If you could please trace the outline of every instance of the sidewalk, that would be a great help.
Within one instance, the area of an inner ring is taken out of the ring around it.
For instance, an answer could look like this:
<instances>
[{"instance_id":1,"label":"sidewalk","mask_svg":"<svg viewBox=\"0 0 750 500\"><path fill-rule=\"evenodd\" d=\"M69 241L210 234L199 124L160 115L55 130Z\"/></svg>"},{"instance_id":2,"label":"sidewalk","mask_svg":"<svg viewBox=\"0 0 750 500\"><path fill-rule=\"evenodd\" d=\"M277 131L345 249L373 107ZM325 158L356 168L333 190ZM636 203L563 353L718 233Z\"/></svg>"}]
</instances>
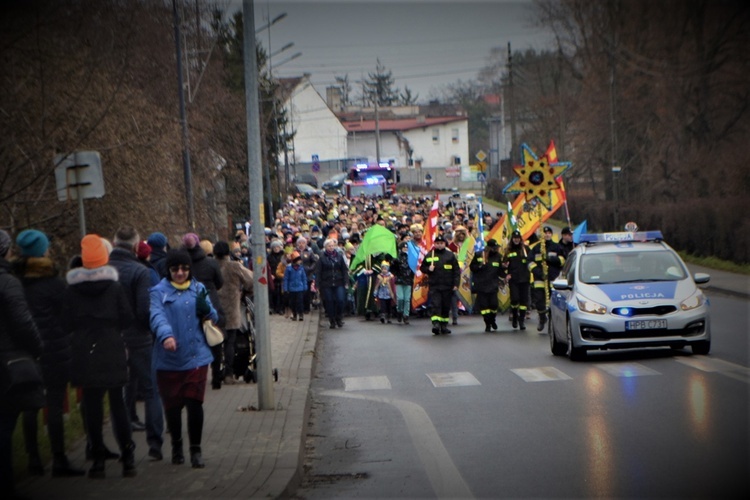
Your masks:
<instances>
[{"instance_id":1,"label":"sidewalk","mask_svg":"<svg viewBox=\"0 0 750 500\"><path fill-rule=\"evenodd\" d=\"M132 433L136 444L137 476L128 480L121 477L121 463L108 460L105 480L94 480L87 478L51 478L48 466L45 477L28 479L18 485L18 493L37 499L60 498L242 498L278 498L291 494L301 479L305 432L309 409L308 395L313 369L313 358L317 339L319 316L316 310L301 322L295 322L278 315L270 315L272 366L278 369L279 379L274 385L274 399L277 409L272 411L239 411L239 407L258 406L257 385L242 383L216 390L207 389L204 406L205 414L202 448L206 469L191 469L188 459L184 465L172 465L169 436L165 435L164 460L157 462L149 460L144 432ZM75 444L69 456L74 466L89 468L91 462L84 462L84 441ZM115 452L117 447L109 424L105 424L105 443ZM139 403L138 413L143 416L143 406ZM186 440L187 425L182 424Z\"/></svg>"}]
</instances>

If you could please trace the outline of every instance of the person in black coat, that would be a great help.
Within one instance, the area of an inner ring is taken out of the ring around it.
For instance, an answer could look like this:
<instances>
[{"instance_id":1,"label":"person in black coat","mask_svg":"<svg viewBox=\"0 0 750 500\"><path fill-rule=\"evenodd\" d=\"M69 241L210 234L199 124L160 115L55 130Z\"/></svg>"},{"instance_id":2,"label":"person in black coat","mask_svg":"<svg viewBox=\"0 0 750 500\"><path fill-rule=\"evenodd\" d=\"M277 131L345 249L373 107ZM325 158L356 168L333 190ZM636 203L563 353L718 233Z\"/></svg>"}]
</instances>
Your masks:
<instances>
[{"instance_id":1,"label":"person in black coat","mask_svg":"<svg viewBox=\"0 0 750 500\"><path fill-rule=\"evenodd\" d=\"M208 291L210 300L220 317L216 325L223 329L225 325L225 317L218 293L224 283L219 264L215 259L208 257L200 244L200 238L194 233L188 233L183 236L182 242L192 261L191 270L191 277L203 284ZM224 373L222 368L223 358L223 348L220 344L211 348L214 359L211 364L212 376L211 386L215 390L220 389L224 378Z\"/></svg>"},{"instance_id":2,"label":"person in black coat","mask_svg":"<svg viewBox=\"0 0 750 500\"><path fill-rule=\"evenodd\" d=\"M460 268L455 254L447 248L444 236L440 235L435 238L433 249L425 256L420 267L420 271L428 276L430 312L432 324L432 333L435 335L452 333L447 327L450 317L450 310L454 295L460 284Z\"/></svg>"},{"instance_id":3,"label":"person in black coat","mask_svg":"<svg viewBox=\"0 0 750 500\"><path fill-rule=\"evenodd\" d=\"M65 282L59 275L55 264L48 256L49 240L43 232L32 229L22 231L17 237L16 242L20 250L20 257L13 263L15 275L21 280L28 303L44 345L44 349L40 361L46 390L47 426L53 459L52 477L82 476L85 472L70 465L65 450L63 413L64 403L68 397L68 385L70 381L70 369L71 357L70 334L62 328L61 321L64 314L63 305L63 297L66 286ZM29 410L24 412L23 427L26 446L29 457L29 473L36 475L43 475L44 471L39 454L37 436L38 410Z\"/></svg>"},{"instance_id":4,"label":"person in black coat","mask_svg":"<svg viewBox=\"0 0 750 500\"><path fill-rule=\"evenodd\" d=\"M7 394L5 363L15 357L24 355L36 358L42 354L43 345L37 328L27 303L21 283L11 272L10 255L11 239L7 232L0 230L0 357L3 361L0 371L0 490L4 497L11 498L15 493L14 475L12 466L13 456L12 436L19 416L22 411L44 407L44 393L41 384L36 390L25 390L23 394Z\"/></svg>"},{"instance_id":5,"label":"person in black coat","mask_svg":"<svg viewBox=\"0 0 750 500\"><path fill-rule=\"evenodd\" d=\"M124 289L118 281L118 273L114 267L108 265L109 255L101 237L91 234L84 237L81 242L81 257L83 267L72 269L66 275L68 286L64 295L64 311L63 325L67 332L71 332L72 364L75 368L71 374L72 384L82 388L87 435L92 447L93 464L89 471L89 478L101 478L105 477L105 450L102 432L104 394L108 395L114 428L121 453L124 477L134 477L136 473L132 432L123 395L124 388L128 380L127 357L123 331L133 323L134 317Z\"/></svg>"},{"instance_id":6,"label":"person in black coat","mask_svg":"<svg viewBox=\"0 0 750 500\"><path fill-rule=\"evenodd\" d=\"M156 384L156 376L152 366L153 336L150 329L150 297L149 290L152 278L149 270L137 257L135 253L139 242L139 234L133 227L128 225L119 227L114 237L114 247L109 258L110 265L118 271L119 281L125 290L136 321L128 328L124 330L123 334L128 351L128 365L130 377L125 393L126 403L133 430L140 431L145 430L149 450L148 454L152 459L159 460L163 458L161 450L163 442L164 418L161 402ZM145 423L140 422L136 410L136 397L140 389L144 401Z\"/></svg>"},{"instance_id":7,"label":"person in black coat","mask_svg":"<svg viewBox=\"0 0 750 500\"><path fill-rule=\"evenodd\" d=\"M500 283L504 276L504 269L502 265L502 256L498 253L499 246L495 239L490 239L484 252L475 254L470 265L472 276L472 291L477 294L474 308L482 315L485 325L485 332L497 330L496 317L498 306L498 294Z\"/></svg>"},{"instance_id":8,"label":"person in black coat","mask_svg":"<svg viewBox=\"0 0 750 500\"><path fill-rule=\"evenodd\" d=\"M346 305L346 288L349 278L349 270L342 251L338 247L338 241L330 237L324 243L324 249L317 262L312 285L320 292L331 329L344 326L343 317Z\"/></svg>"},{"instance_id":9,"label":"person in black coat","mask_svg":"<svg viewBox=\"0 0 750 500\"><path fill-rule=\"evenodd\" d=\"M506 250L503 260L503 264L506 268L506 274L505 278L509 285L511 302L512 324L513 328L520 327L521 330L525 330L525 319L528 308L529 290L531 275L528 267L530 260L530 251L523 242L519 231L514 231L511 236L510 242Z\"/></svg>"}]
</instances>

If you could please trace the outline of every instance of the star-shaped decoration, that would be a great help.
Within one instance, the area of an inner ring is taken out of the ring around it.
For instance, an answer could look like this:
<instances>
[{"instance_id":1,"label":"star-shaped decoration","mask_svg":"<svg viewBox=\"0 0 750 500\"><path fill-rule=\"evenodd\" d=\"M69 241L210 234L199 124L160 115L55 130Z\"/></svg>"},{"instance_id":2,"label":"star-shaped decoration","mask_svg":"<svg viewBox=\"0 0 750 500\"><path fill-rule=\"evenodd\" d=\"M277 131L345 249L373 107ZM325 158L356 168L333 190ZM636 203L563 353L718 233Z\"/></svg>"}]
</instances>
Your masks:
<instances>
[{"instance_id":1,"label":"star-shaped decoration","mask_svg":"<svg viewBox=\"0 0 750 500\"><path fill-rule=\"evenodd\" d=\"M550 161L550 151L554 151L554 147L539 159L535 154L526 144L521 144L523 165L518 165L513 168L518 177L503 189L503 193L522 193L525 197L526 201L530 202L536 198L550 210L552 203L551 192L561 188L557 179L571 166L570 162L564 162ZM553 159L556 160L556 152Z\"/></svg>"}]
</instances>

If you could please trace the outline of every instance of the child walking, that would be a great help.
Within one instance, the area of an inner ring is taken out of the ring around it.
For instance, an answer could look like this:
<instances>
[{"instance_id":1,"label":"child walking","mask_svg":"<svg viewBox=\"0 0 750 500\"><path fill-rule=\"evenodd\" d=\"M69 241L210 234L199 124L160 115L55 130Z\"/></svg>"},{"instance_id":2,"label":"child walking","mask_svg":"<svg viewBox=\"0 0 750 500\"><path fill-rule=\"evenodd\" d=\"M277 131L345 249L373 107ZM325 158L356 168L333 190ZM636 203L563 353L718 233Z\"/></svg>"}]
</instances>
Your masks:
<instances>
[{"instance_id":1,"label":"child walking","mask_svg":"<svg viewBox=\"0 0 750 500\"><path fill-rule=\"evenodd\" d=\"M381 271L377 278L375 288L375 298L378 300L380 308L380 323L391 323L391 314L395 301L396 296L395 283L395 277L390 271L390 263L384 260L381 264Z\"/></svg>"},{"instance_id":2,"label":"child walking","mask_svg":"<svg viewBox=\"0 0 750 500\"><path fill-rule=\"evenodd\" d=\"M291 256L292 263L288 265L285 271L283 281L283 292L288 294L290 307L292 312L292 321L303 321L304 305L304 294L308 288L308 280L306 272L302 265L302 259L298 252L294 251Z\"/></svg>"}]
</instances>

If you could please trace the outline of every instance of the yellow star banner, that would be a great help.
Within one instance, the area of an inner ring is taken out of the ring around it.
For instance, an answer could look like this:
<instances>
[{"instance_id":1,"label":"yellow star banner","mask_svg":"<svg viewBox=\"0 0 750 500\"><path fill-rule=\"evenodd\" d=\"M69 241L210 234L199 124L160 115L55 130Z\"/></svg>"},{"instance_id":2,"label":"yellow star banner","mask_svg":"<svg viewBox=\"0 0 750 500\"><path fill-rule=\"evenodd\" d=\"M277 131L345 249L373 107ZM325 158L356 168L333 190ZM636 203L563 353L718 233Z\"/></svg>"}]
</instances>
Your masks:
<instances>
[{"instance_id":1,"label":"yellow star banner","mask_svg":"<svg viewBox=\"0 0 750 500\"><path fill-rule=\"evenodd\" d=\"M523 164L515 166L514 171L519 176L503 189L503 193L519 193L524 195L527 202L531 202L536 197L548 210L553 206L552 192L561 189L561 182L557 179L571 166L571 162L558 162L555 155L545 154L540 160L527 144L521 144Z\"/></svg>"}]
</instances>

